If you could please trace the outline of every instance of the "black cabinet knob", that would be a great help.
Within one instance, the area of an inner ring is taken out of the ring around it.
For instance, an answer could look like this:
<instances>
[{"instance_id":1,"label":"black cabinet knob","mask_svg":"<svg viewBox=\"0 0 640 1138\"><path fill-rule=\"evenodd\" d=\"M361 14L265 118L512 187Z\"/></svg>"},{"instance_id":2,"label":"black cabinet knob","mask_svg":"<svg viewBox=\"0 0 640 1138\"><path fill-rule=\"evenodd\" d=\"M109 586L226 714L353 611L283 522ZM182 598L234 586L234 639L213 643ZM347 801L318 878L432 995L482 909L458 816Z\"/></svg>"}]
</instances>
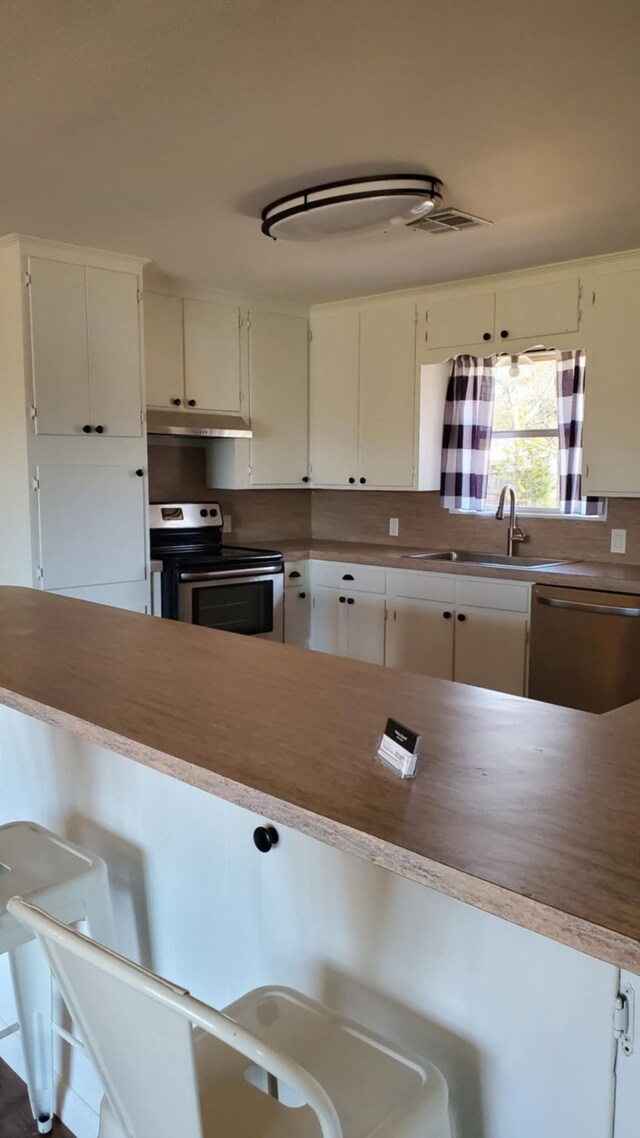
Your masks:
<instances>
[{"instance_id":1,"label":"black cabinet knob","mask_svg":"<svg viewBox=\"0 0 640 1138\"><path fill-rule=\"evenodd\" d=\"M500 333L500 337L504 339L508 338L509 334L508 330L503 329Z\"/></svg>"},{"instance_id":2,"label":"black cabinet knob","mask_svg":"<svg viewBox=\"0 0 640 1138\"><path fill-rule=\"evenodd\" d=\"M101 425L96 425L95 428L95 433L100 434L104 433L105 428Z\"/></svg>"},{"instance_id":3,"label":"black cabinet knob","mask_svg":"<svg viewBox=\"0 0 640 1138\"><path fill-rule=\"evenodd\" d=\"M361 485L362 484L366 484L366 478L364 477L360 477L359 481Z\"/></svg>"},{"instance_id":4,"label":"black cabinet knob","mask_svg":"<svg viewBox=\"0 0 640 1138\"><path fill-rule=\"evenodd\" d=\"M356 602L355 601L353 597L352 599L351 597L347 599L347 604L352 605Z\"/></svg>"},{"instance_id":5,"label":"black cabinet knob","mask_svg":"<svg viewBox=\"0 0 640 1138\"><path fill-rule=\"evenodd\" d=\"M144 472L143 468L140 468L136 469L135 473L138 477L142 477L144 476Z\"/></svg>"},{"instance_id":6,"label":"black cabinet knob","mask_svg":"<svg viewBox=\"0 0 640 1138\"><path fill-rule=\"evenodd\" d=\"M288 573L289 578L296 578L296 579L301 577L301 573L297 570L293 570Z\"/></svg>"},{"instance_id":7,"label":"black cabinet knob","mask_svg":"<svg viewBox=\"0 0 640 1138\"><path fill-rule=\"evenodd\" d=\"M346 598L344 596L340 596L339 599L339 603L344 603L346 602Z\"/></svg>"},{"instance_id":8,"label":"black cabinet knob","mask_svg":"<svg viewBox=\"0 0 640 1138\"><path fill-rule=\"evenodd\" d=\"M458 614L457 619L459 622L463 622L467 619L466 618L465 614Z\"/></svg>"},{"instance_id":9,"label":"black cabinet knob","mask_svg":"<svg viewBox=\"0 0 640 1138\"><path fill-rule=\"evenodd\" d=\"M82 428L83 432L87 434L92 432L93 427L89 424L85 424Z\"/></svg>"},{"instance_id":10,"label":"black cabinet knob","mask_svg":"<svg viewBox=\"0 0 640 1138\"><path fill-rule=\"evenodd\" d=\"M197 405L195 400L193 399L189 399L187 402L189 407L194 407Z\"/></svg>"},{"instance_id":11,"label":"black cabinet knob","mask_svg":"<svg viewBox=\"0 0 640 1138\"><path fill-rule=\"evenodd\" d=\"M485 342L491 340L491 333L489 332L484 332L482 338Z\"/></svg>"},{"instance_id":12,"label":"black cabinet knob","mask_svg":"<svg viewBox=\"0 0 640 1138\"><path fill-rule=\"evenodd\" d=\"M279 842L279 835L274 826L260 826L255 829L253 833L253 840L256 847L261 853L267 853Z\"/></svg>"},{"instance_id":13,"label":"black cabinet knob","mask_svg":"<svg viewBox=\"0 0 640 1138\"><path fill-rule=\"evenodd\" d=\"M302 477L302 481L305 483L308 483L309 481L309 476L306 475Z\"/></svg>"},{"instance_id":14,"label":"black cabinet knob","mask_svg":"<svg viewBox=\"0 0 640 1138\"><path fill-rule=\"evenodd\" d=\"M305 593L307 592L303 592L299 593L299 598L302 599L306 599L307 594Z\"/></svg>"},{"instance_id":15,"label":"black cabinet knob","mask_svg":"<svg viewBox=\"0 0 640 1138\"><path fill-rule=\"evenodd\" d=\"M351 484L355 484L356 479L354 478L356 477L349 477L348 481L350 485Z\"/></svg>"},{"instance_id":16,"label":"black cabinet knob","mask_svg":"<svg viewBox=\"0 0 640 1138\"><path fill-rule=\"evenodd\" d=\"M444 613L443 611L443 617L446 621L447 620L451 619L452 615L453 614L449 611L445 611Z\"/></svg>"},{"instance_id":17,"label":"black cabinet knob","mask_svg":"<svg viewBox=\"0 0 640 1138\"><path fill-rule=\"evenodd\" d=\"M173 398L172 397L171 402L174 406L181 406L182 402L180 398Z\"/></svg>"},{"instance_id":18,"label":"black cabinet knob","mask_svg":"<svg viewBox=\"0 0 640 1138\"><path fill-rule=\"evenodd\" d=\"M345 581L354 581L354 577L351 573L347 573L342 576L342 580Z\"/></svg>"}]
</instances>

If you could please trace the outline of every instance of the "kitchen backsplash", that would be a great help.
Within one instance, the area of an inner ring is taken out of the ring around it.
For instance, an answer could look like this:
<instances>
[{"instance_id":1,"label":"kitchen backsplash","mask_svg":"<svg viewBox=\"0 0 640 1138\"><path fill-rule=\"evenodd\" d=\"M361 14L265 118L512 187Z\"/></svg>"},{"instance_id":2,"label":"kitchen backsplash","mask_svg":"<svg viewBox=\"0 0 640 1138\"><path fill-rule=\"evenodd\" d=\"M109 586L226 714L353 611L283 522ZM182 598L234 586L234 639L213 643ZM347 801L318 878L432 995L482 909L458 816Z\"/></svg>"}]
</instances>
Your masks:
<instances>
[{"instance_id":1,"label":"kitchen backsplash","mask_svg":"<svg viewBox=\"0 0 640 1138\"><path fill-rule=\"evenodd\" d=\"M268 541L313 537L317 539L365 542L425 548L465 548L488 552L501 552L505 549L507 521L452 514L440 507L438 493L382 492L371 491L277 490L231 491L209 489L205 484L205 451L203 447L153 444L149 445L149 485L151 501L194 500L220 500L224 515L232 517L232 541ZM640 499L610 499L607 520L520 518L527 536L526 553L535 556L640 564ZM627 530L627 553L621 556L610 552L611 528ZM388 535L389 517L399 518L399 538Z\"/></svg>"}]
</instances>

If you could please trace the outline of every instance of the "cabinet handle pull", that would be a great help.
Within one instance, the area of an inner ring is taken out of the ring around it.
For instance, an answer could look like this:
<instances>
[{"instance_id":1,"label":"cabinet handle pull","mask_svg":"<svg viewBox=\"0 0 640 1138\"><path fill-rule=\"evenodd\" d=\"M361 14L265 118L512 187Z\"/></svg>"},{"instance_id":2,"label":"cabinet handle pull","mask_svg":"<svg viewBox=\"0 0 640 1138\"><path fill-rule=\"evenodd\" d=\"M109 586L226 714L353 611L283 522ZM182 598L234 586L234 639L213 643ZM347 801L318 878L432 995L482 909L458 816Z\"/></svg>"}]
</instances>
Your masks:
<instances>
[{"instance_id":1,"label":"cabinet handle pull","mask_svg":"<svg viewBox=\"0 0 640 1138\"><path fill-rule=\"evenodd\" d=\"M306 599L307 594L305 593L307 592L303 592L299 593L299 598L302 599Z\"/></svg>"},{"instance_id":2,"label":"cabinet handle pull","mask_svg":"<svg viewBox=\"0 0 640 1138\"><path fill-rule=\"evenodd\" d=\"M192 399L187 400L189 408L190 407L194 407L198 404L196 404L196 400Z\"/></svg>"},{"instance_id":3,"label":"cabinet handle pull","mask_svg":"<svg viewBox=\"0 0 640 1138\"><path fill-rule=\"evenodd\" d=\"M87 434L92 432L93 427L89 424L85 424L82 428L82 431Z\"/></svg>"},{"instance_id":4,"label":"cabinet handle pull","mask_svg":"<svg viewBox=\"0 0 640 1138\"><path fill-rule=\"evenodd\" d=\"M345 581L352 581L354 580L354 576L352 574L348 573L343 575L342 580Z\"/></svg>"},{"instance_id":5,"label":"cabinet handle pull","mask_svg":"<svg viewBox=\"0 0 640 1138\"><path fill-rule=\"evenodd\" d=\"M101 425L96 425L95 428L95 433L100 434L104 433L105 428Z\"/></svg>"},{"instance_id":6,"label":"cabinet handle pull","mask_svg":"<svg viewBox=\"0 0 640 1138\"><path fill-rule=\"evenodd\" d=\"M509 334L509 330L503 329L500 333L500 337L504 339L508 338Z\"/></svg>"},{"instance_id":7,"label":"cabinet handle pull","mask_svg":"<svg viewBox=\"0 0 640 1138\"><path fill-rule=\"evenodd\" d=\"M459 622L463 622L467 619L466 618L465 614L458 614L457 619Z\"/></svg>"},{"instance_id":8,"label":"cabinet handle pull","mask_svg":"<svg viewBox=\"0 0 640 1138\"><path fill-rule=\"evenodd\" d=\"M354 598L351 598L351 597L347 599L347 604L349 605L353 605L355 602Z\"/></svg>"},{"instance_id":9,"label":"cabinet handle pull","mask_svg":"<svg viewBox=\"0 0 640 1138\"><path fill-rule=\"evenodd\" d=\"M301 573L297 570L293 570L288 573L289 578L299 578L301 577Z\"/></svg>"},{"instance_id":10,"label":"cabinet handle pull","mask_svg":"<svg viewBox=\"0 0 640 1138\"><path fill-rule=\"evenodd\" d=\"M489 341L491 338L491 333L489 332L484 332L482 338L485 341Z\"/></svg>"},{"instance_id":11,"label":"cabinet handle pull","mask_svg":"<svg viewBox=\"0 0 640 1138\"><path fill-rule=\"evenodd\" d=\"M172 397L171 402L174 406L181 406L182 402L183 401L179 398L173 398Z\"/></svg>"},{"instance_id":12,"label":"cabinet handle pull","mask_svg":"<svg viewBox=\"0 0 640 1138\"><path fill-rule=\"evenodd\" d=\"M268 853L279 841L279 834L275 827L269 825L267 826L260 826L255 829L253 833L253 840L256 847L261 853Z\"/></svg>"},{"instance_id":13,"label":"cabinet handle pull","mask_svg":"<svg viewBox=\"0 0 640 1138\"><path fill-rule=\"evenodd\" d=\"M144 477L144 472L143 468L137 468L135 472L136 476L140 477Z\"/></svg>"},{"instance_id":14,"label":"cabinet handle pull","mask_svg":"<svg viewBox=\"0 0 640 1138\"><path fill-rule=\"evenodd\" d=\"M345 596L340 596L339 599L339 603L345 603L346 599Z\"/></svg>"},{"instance_id":15,"label":"cabinet handle pull","mask_svg":"<svg viewBox=\"0 0 640 1138\"><path fill-rule=\"evenodd\" d=\"M452 615L453 614L449 611L445 611L444 613L443 611L443 617L446 621L447 620L451 619Z\"/></svg>"}]
</instances>

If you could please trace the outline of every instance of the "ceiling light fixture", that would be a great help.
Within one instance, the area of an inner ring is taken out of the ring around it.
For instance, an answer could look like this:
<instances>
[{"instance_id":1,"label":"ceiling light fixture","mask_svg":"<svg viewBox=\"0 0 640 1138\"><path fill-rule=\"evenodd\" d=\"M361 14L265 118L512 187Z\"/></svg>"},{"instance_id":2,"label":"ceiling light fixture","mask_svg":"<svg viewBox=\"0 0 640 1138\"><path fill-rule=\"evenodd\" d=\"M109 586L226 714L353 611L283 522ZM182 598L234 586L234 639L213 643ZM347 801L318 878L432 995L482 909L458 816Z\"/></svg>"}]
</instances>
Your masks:
<instances>
[{"instance_id":1,"label":"ceiling light fixture","mask_svg":"<svg viewBox=\"0 0 640 1138\"><path fill-rule=\"evenodd\" d=\"M262 213L262 232L273 239L314 240L381 232L416 221L430 212L441 202L441 181L433 176L402 174L349 179L313 187L280 198L266 206Z\"/></svg>"}]
</instances>

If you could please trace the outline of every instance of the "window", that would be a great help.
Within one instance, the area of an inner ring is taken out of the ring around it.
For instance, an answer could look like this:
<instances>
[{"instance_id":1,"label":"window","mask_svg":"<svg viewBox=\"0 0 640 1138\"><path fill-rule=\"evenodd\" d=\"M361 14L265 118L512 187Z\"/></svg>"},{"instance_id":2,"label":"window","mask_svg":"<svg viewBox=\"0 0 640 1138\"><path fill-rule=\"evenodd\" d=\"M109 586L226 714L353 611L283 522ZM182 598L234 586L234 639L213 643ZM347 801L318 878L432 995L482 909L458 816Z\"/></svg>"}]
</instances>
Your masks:
<instances>
[{"instance_id":1,"label":"window","mask_svg":"<svg viewBox=\"0 0 640 1138\"><path fill-rule=\"evenodd\" d=\"M552 352L534 356L502 357L493 369L495 391L486 506L490 508L497 506L501 487L508 482L514 486L519 507L540 510L558 511L560 507L559 437L556 354Z\"/></svg>"}]
</instances>

